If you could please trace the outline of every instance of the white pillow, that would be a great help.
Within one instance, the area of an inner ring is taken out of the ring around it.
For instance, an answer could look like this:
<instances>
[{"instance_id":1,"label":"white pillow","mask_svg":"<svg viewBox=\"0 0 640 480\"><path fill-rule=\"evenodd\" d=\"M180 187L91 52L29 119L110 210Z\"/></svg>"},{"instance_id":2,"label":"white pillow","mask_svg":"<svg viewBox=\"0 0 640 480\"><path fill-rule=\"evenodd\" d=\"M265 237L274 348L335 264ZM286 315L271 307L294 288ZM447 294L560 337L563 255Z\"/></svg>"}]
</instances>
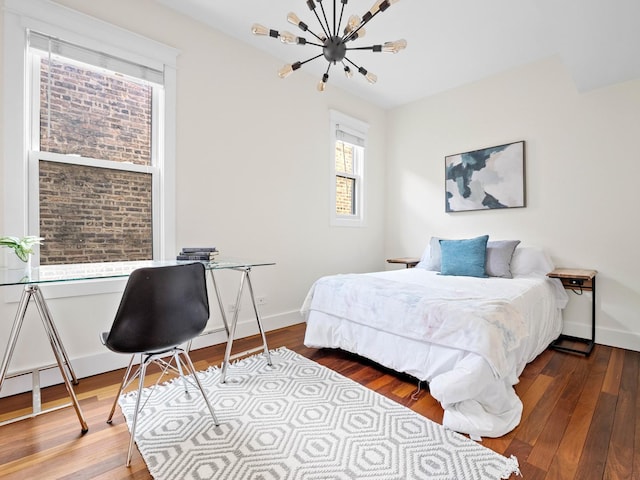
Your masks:
<instances>
[{"instance_id":1,"label":"white pillow","mask_svg":"<svg viewBox=\"0 0 640 480\"><path fill-rule=\"evenodd\" d=\"M427 263L429 262L430 256L430 246L431 245L427 244L424 250L420 259L420 261L416 266L416 268L426 268Z\"/></svg>"},{"instance_id":2,"label":"white pillow","mask_svg":"<svg viewBox=\"0 0 640 480\"><path fill-rule=\"evenodd\" d=\"M436 272L440 272L440 264L442 260L442 253L440 250L440 237L431 237L431 238L420 258L420 263L416 264L416 268L422 268Z\"/></svg>"},{"instance_id":3,"label":"white pillow","mask_svg":"<svg viewBox=\"0 0 640 480\"><path fill-rule=\"evenodd\" d=\"M515 250L511 262L511 270L513 277L518 276L535 275L544 276L555 268L553 263L548 255L541 248L537 247L525 246L519 245Z\"/></svg>"},{"instance_id":4,"label":"white pillow","mask_svg":"<svg viewBox=\"0 0 640 480\"><path fill-rule=\"evenodd\" d=\"M441 268L441 253L439 241L442 238L438 237L431 237L429 244L426 246L420 261L416 266L416 268L423 268L427 270L440 272Z\"/></svg>"}]
</instances>

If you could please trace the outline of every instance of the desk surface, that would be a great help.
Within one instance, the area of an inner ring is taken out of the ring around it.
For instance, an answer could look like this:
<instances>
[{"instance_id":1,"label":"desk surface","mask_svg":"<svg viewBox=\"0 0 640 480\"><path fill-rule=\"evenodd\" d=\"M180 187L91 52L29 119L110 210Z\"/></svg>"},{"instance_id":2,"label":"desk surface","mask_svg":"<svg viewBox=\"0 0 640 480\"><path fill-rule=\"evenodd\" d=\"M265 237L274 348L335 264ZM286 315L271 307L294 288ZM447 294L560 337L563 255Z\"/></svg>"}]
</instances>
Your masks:
<instances>
[{"instance_id":1,"label":"desk surface","mask_svg":"<svg viewBox=\"0 0 640 480\"><path fill-rule=\"evenodd\" d=\"M14 269L0 268L0 286L38 284L53 282L67 282L74 281L124 277L128 276L136 269L146 267L157 267L193 263L188 261L164 260L151 260L147 261L113 262L39 266L29 270L23 269ZM276 265L274 262L265 262L223 257L211 262L203 262L207 270L244 269L260 266Z\"/></svg>"}]
</instances>

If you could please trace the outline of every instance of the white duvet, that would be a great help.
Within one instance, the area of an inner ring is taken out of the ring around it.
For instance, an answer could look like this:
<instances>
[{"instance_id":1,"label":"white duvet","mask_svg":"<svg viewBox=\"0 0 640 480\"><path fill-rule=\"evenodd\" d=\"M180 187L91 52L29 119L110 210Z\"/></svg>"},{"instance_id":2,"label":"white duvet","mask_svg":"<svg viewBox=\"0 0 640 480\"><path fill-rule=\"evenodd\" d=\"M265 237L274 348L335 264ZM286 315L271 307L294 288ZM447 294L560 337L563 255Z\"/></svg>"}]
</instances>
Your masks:
<instances>
[{"instance_id":1,"label":"white duvet","mask_svg":"<svg viewBox=\"0 0 640 480\"><path fill-rule=\"evenodd\" d=\"M356 275L336 275L319 279L311 288L302 308L307 324L304 345L317 348L339 348L371 359L384 366L428 382L431 394L439 401L444 409L443 424L450 429L469 434L474 437L504 435L518 425L523 407L513 388L525 365L545 349L561 333L561 311L567 300L565 291L558 283L537 272L508 279L443 276L421 268Z\"/></svg>"}]
</instances>

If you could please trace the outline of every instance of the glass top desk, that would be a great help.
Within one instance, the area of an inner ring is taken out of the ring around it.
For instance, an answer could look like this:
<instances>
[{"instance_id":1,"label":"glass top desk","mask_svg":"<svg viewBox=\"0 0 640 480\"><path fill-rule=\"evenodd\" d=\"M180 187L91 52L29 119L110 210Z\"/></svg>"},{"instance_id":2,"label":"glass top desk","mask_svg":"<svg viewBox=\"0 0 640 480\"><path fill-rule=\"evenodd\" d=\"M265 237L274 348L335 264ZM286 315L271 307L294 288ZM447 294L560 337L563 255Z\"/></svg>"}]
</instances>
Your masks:
<instances>
[{"instance_id":1,"label":"glass top desk","mask_svg":"<svg viewBox=\"0 0 640 480\"><path fill-rule=\"evenodd\" d=\"M191 263L187 261L164 260L152 261L115 262L43 266L27 270L0 268L0 286L24 286L0 369L0 391L5 379L24 374L24 372L7 375L7 370L12 357L30 300L33 299L36 305L64 383L79 420L83 433L89 429L72 386L78 381L39 285L77 281L127 277L136 269L146 267L157 267ZM272 363L262 323L255 299L250 273L253 267L276 265L272 262L263 262L223 257L213 262L203 262L206 269L210 274L227 337L227 343L221 373L221 381L225 383L227 370L230 361L232 346L235 335L241 298L246 282L262 341L262 346L254 350L263 349L269 365ZM241 276L231 322L228 321L214 273L220 270L232 270L241 272ZM14 421L42 413L39 386L39 382L35 382L32 394L33 411L31 415L10 420ZM37 374L37 369L30 373Z\"/></svg>"}]
</instances>

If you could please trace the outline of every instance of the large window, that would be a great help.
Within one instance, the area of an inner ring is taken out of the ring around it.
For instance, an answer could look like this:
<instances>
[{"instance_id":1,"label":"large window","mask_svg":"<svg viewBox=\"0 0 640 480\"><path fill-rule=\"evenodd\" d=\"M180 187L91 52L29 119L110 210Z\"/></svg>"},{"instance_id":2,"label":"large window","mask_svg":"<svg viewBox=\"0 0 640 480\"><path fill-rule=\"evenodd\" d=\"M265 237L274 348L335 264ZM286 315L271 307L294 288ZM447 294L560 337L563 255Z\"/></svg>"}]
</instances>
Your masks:
<instances>
[{"instance_id":1,"label":"large window","mask_svg":"<svg viewBox=\"0 0 640 480\"><path fill-rule=\"evenodd\" d=\"M367 125L359 121L332 110L331 115L332 150L331 154L332 162L331 190L332 194L331 217L331 224L342 226L361 226L364 222L364 188L365 146Z\"/></svg>"},{"instance_id":2,"label":"large window","mask_svg":"<svg viewBox=\"0 0 640 480\"><path fill-rule=\"evenodd\" d=\"M12 118L11 125L5 131L5 223L3 233L9 235L38 235L45 238L35 263L56 264L168 258L175 255L174 163L175 67L176 50L48 2L37 0L5 0L5 119Z\"/></svg>"},{"instance_id":3,"label":"large window","mask_svg":"<svg viewBox=\"0 0 640 480\"><path fill-rule=\"evenodd\" d=\"M38 220L39 235L45 239L40 249L40 265L153 259L153 185L159 170L153 145L163 134L162 129L153 128L162 109L163 92L162 85L75 60L79 55L99 63L104 56L33 32L29 32L29 60L34 77L30 95L32 118L30 159L33 190L29 195L35 200L28 214ZM162 81L162 73L140 68L141 72ZM118 63L109 58L116 69Z\"/></svg>"}]
</instances>

